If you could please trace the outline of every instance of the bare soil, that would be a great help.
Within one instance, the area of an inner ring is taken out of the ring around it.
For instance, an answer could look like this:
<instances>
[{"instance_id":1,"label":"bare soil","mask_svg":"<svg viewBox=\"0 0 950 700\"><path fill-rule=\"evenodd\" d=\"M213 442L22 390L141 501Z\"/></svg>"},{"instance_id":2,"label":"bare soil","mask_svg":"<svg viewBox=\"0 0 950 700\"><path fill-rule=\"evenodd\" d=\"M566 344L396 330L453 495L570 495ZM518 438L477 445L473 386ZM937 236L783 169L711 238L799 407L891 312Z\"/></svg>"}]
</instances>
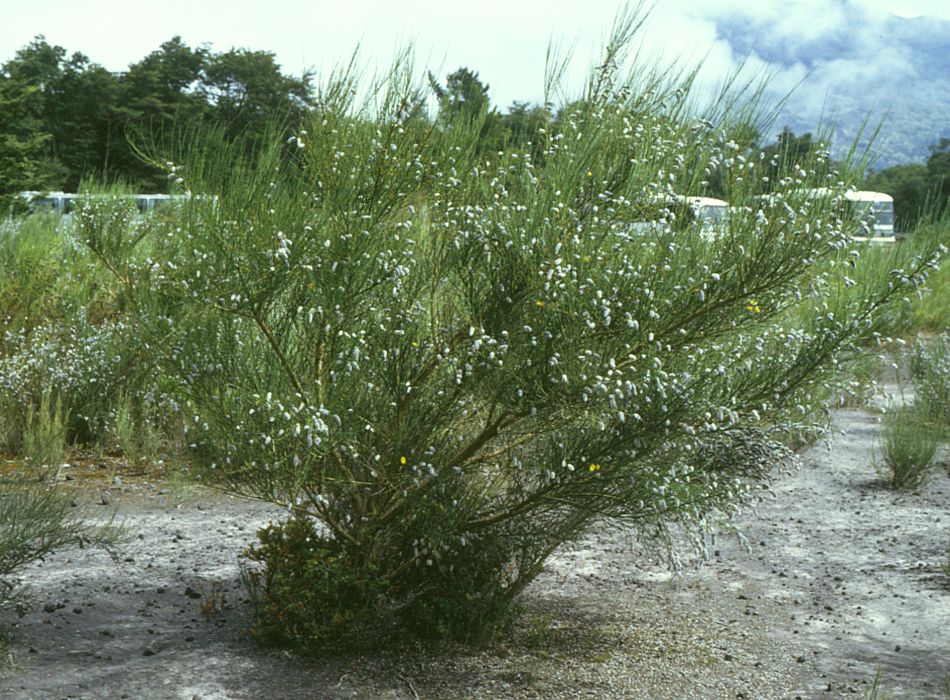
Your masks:
<instances>
[{"instance_id":1,"label":"bare soil","mask_svg":"<svg viewBox=\"0 0 950 700\"><path fill-rule=\"evenodd\" d=\"M198 487L177 488L136 478L116 486L102 478L89 497L96 500L107 486L111 502L133 535L116 562L101 551L78 549L57 554L22 573L37 603L25 616L2 619L10 631L8 653L0 671L0 698L27 700L51 698L274 698L368 698L372 699L459 698L863 698L877 671L895 698L941 698L950 674L950 578L943 573L950 534L950 476L945 464L919 493L888 491L873 465L880 415L872 410L845 410L834 415L835 436L801 453L801 468L776 476L771 496L739 520L748 544L722 534L711 544L708 561L693 561L675 575L651 562L631 536L609 527L577 545L559 551L526 595L525 610L511 639L487 649L443 648L312 659L258 648L248 636L248 613L239 576L239 556L261 526L284 515L271 505L224 496Z\"/></svg>"}]
</instances>

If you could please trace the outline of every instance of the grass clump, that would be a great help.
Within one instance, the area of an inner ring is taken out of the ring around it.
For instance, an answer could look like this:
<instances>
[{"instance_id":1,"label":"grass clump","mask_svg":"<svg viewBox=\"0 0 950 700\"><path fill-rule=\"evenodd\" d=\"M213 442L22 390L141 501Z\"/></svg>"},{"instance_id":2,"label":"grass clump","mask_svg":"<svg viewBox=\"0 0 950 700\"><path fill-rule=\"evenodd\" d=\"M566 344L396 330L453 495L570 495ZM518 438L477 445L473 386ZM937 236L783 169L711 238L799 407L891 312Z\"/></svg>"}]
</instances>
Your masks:
<instances>
[{"instance_id":1,"label":"grass clump","mask_svg":"<svg viewBox=\"0 0 950 700\"><path fill-rule=\"evenodd\" d=\"M64 458L66 446L66 427L59 398L53 399L51 390L42 394L38 407L29 407L25 422L25 431L23 437L23 455L33 470L48 471L57 472Z\"/></svg>"},{"instance_id":2,"label":"grass clump","mask_svg":"<svg viewBox=\"0 0 950 700\"><path fill-rule=\"evenodd\" d=\"M941 443L941 432L933 423L927 412L915 405L896 409L885 414L882 428L880 449L882 462L888 476L888 483L892 488L913 490L922 486L933 471L935 466L934 458Z\"/></svg>"}]
</instances>

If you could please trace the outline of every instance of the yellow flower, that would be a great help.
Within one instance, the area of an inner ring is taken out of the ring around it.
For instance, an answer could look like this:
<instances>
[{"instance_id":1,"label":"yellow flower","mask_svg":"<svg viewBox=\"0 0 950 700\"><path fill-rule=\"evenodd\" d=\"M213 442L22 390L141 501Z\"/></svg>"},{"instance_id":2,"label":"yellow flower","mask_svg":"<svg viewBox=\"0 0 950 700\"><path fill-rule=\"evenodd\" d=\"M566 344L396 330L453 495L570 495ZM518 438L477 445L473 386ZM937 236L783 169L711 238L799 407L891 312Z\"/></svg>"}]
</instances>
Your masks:
<instances>
[{"instance_id":1,"label":"yellow flower","mask_svg":"<svg viewBox=\"0 0 950 700\"><path fill-rule=\"evenodd\" d=\"M755 313L756 314L761 312L761 309L758 303L754 298L748 301L745 307L745 310L751 313Z\"/></svg>"},{"instance_id":2,"label":"yellow flower","mask_svg":"<svg viewBox=\"0 0 950 700\"><path fill-rule=\"evenodd\" d=\"M402 465L406 465L407 463L407 459L405 456L401 456L400 459L400 464Z\"/></svg>"},{"instance_id":3,"label":"yellow flower","mask_svg":"<svg viewBox=\"0 0 950 700\"><path fill-rule=\"evenodd\" d=\"M542 308L545 306L545 302L542 300L537 300L535 303L536 306L540 308Z\"/></svg>"},{"instance_id":4,"label":"yellow flower","mask_svg":"<svg viewBox=\"0 0 950 700\"><path fill-rule=\"evenodd\" d=\"M589 260L591 260L590 256L586 255L582 257L582 261L586 263L591 261Z\"/></svg>"},{"instance_id":5,"label":"yellow flower","mask_svg":"<svg viewBox=\"0 0 950 700\"><path fill-rule=\"evenodd\" d=\"M601 470L601 465L598 463L591 463L589 466L589 470L591 473L598 472Z\"/></svg>"},{"instance_id":6,"label":"yellow flower","mask_svg":"<svg viewBox=\"0 0 950 700\"><path fill-rule=\"evenodd\" d=\"M417 348L419 347L418 342L414 341L412 341L411 344L412 347Z\"/></svg>"},{"instance_id":7,"label":"yellow flower","mask_svg":"<svg viewBox=\"0 0 950 700\"><path fill-rule=\"evenodd\" d=\"M590 177L594 176L593 175L592 171L590 170L587 171L587 176Z\"/></svg>"}]
</instances>

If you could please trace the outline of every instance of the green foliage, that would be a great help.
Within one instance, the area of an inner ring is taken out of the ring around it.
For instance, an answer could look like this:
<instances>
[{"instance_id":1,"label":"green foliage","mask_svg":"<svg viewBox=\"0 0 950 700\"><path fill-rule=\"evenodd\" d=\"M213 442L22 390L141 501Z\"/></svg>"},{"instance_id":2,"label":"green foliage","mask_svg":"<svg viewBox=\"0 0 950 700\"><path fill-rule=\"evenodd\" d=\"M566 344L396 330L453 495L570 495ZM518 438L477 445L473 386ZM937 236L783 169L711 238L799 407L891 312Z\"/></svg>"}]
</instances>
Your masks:
<instances>
[{"instance_id":1,"label":"green foliage","mask_svg":"<svg viewBox=\"0 0 950 700\"><path fill-rule=\"evenodd\" d=\"M26 416L25 427L23 438L23 453L32 468L41 472L46 471L56 472L63 460L66 444L66 430L59 398L53 399L51 391L47 390L42 394L39 404L35 409L30 407Z\"/></svg>"},{"instance_id":2,"label":"green foliage","mask_svg":"<svg viewBox=\"0 0 950 700\"><path fill-rule=\"evenodd\" d=\"M164 433L161 413L156 405L143 396L134 394L124 393L119 396L115 405L112 429L116 444L122 455L133 466L143 470L147 467L149 461L154 460L161 454L167 438Z\"/></svg>"},{"instance_id":3,"label":"green foliage","mask_svg":"<svg viewBox=\"0 0 950 700\"><path fill-rule=\"evenodd\" d=\"M915 390L916 403L921 407L921 412L938 425L945 428L950 427L950 336L946 332L933 339L915 344L909 351L909 365Z\"/></svg>"},{"instance_id":4,"label":"green foliage","mask_svg":"<svg viewBox=\"0 0 950 700\"><path fill-rule=\"evenodd\" d=\"M15 576L22 568L58 549L76 544L112 547L120 541L123 535L121 529L110 523L104 526L91 526L87 520L88 512L83 507L75 507L68 496L59 492L45 480L30 476L4 474L0 481L0 608L21 604L24 592Z\"/></svg>"},{"instance_id":5,"label":"green foliage","mask_svg":"<svg viewBox=\"0 0 950 700\"><path fill-rule=\"evenodd\" d=\"M273 53L240 49L233 49L227 52L209 56L202 77L200 90L211 107L211 116L216 122L227 124L230 133L235 136L247 132L264 135L268 122L278 115L295 125L300 123L306 110L313 105L312 74L306 73L300 78L283 75Z\"/></svg>"},{"instance_id":6,"label":"green foliage","mask_svg":"<svg viewBox=\"0 0 950 700\"><path fill-rule=\"evenodd\" d=\"M895 201L895 224L898 232L910 232L921 225L940 220L949 210L947 204L950 197L950 139L944 138L930 148L931 153L926 165L916 163L894 166L868 176L864 186L869 189L885 192L892 195Z\"/></svg>"},{"instance_id":7,"label":"green foliage","mask_svg":"<svg viewBox=\"0 0 950 700\"><path fill-rule=\"evenodd\" d=\"M64 442L105 443L110 436L116 404L123 395L143 396L161 385L153 367L141 361L140 341L129 329L124 315L129 311L122 287L110 272L100 269L88 248L77 241L74 225L79 221L118 248L128 244L117 237L117 232L133 235L148 223L140 220L123 200L101 195L82 203L71 217L42 214L0 222L0 313L3 317L0 338L0 440L6 450L31 451L32 432L43 424L41 405L50 396L59 407L66 432ZM156 392L154 402L143 404L154 423L153 405L162 398ZM138 437L152 435L140 421Z\"/></svg>"},{"instance_id":8,"label":"green foliage","mask_svg":"<svg viewBox=\"0 0 950 700\"><path fill-rule=\"evenodd\" d=\"M838 205L853 176L817 138L806 159L793 165L754 150L754 103L743 109L727 94L703 110L690 99L690 75L622 69L624 43L618 40L591 80L588 94L563 111L539 155L528 149L482 151L484 116L434 126L412 109L420 90L400 69L362 92L354 75L335 76L321 90L312 120L289 140L278 123L256 149L234 142L222 129L199 131L152 160L196 197L143 235L101 235L81 221L80 236L122 283L151 362L177 381L172 396L187 415L193 458L206 477L231 490L285 505L295 517L263 534L256 582L266 607L261 636L323 647L332 636L359 638L371 620L421 636L481 640L506 627L520 595L558 545L606 527L627 526L654 542L667 542L670 528L699 529L713 513L734 513L787 455L782 431L809 428L835 378L838 362L874 338L887 312L922 281L940 253L937 239L854 277L849 238L858 230ZM725 183L737 210L712 242L697 222L678 220L677 195L699 192L713 176ZM771 199L753 199L768 177ZM648 212L656 226L638 228ZM821 185L828 196L807 194Z\"/></svg>"},{"instance_id":9,"label":"green foliage","mask_svg":"<svg viewBox=\"0 0 950 700\"><path fill-rule=\"evenodd\" d=\"M283 74L271 53L238 49L216 54L205 47L191 48L176 36L120 74L112 73L80 53L69 55L63 47L50 45L41 34L2 65L0 73L0 196L27 190L77 190L85 178L98 177L106 181L124 180L143 190L164 192L168 184L162 171L140 160L128 138L129 133L175 134L204 118L227 126L232 137L249 133L261 137L268 117L279 114L295 125L312 103L311 75L296 77Z\"/></svg>"},{"instance_id":10,"label":"green foliage","mask_svg":"<svg viewBox=\"0 0 950 700\"><path fill-rule=\"evenodd\" d=\"M260 544L249 548L244 554L252 564L242 571L255 608L254 637L264 645L293 644L316 650L337 652L350 648L372 644L380 635L379 601L384 589L372 569L365 568L365 563L351 560L341 545L318 534L309 518L292 517L287 522L262 529L259 533Z\"/></svg>"},{"instance_id":11,"label":"green foliage","mask_svg":"<svg viewBox=\"0 0 950 700\"><path fill-rule=\"evenodd\" d=\"M896 489L916 489L923 485L934 469L934 458L941 441L941 433L933 424L929 416L917 406L897 408L884 415L881 437L881 458L888 475L889 485Z\"/></svg>"}]
</instances>

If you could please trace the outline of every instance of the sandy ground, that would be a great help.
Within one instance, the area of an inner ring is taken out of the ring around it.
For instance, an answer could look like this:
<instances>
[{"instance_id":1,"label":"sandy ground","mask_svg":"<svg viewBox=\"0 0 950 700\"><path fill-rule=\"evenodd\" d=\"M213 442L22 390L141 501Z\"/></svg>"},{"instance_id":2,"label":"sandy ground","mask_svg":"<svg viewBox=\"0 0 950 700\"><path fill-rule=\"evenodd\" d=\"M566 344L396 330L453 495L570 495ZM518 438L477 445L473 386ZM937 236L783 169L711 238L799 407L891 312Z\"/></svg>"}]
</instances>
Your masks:
<instances>
[{"instance_id":1,"label":"sandy ground","mask_svg":"<svg viewBox=\"0 0 950 700\"><path fill-rule=\"evenodd\" d=\"M113 502L134 536L116 563L101 551L65 551L23 572L37 605L20 620L10 613L4 621L11 629L9 653L0 670L0 698L200 698L374 698L822 698L863 697L876 672L883 673L884 687L897 698L943 698L943 684L950 675L950 578L942 572L950 530L950 476L944 465L920 493L898 493L883 488L873 465L879 415L855 409L835 414L835 437L803 452L799 469L777 476L771 497L739 521L749 547L730 536L719 536L706 563L694 562L675 575L652 563L623 532L610 529L558 553L527 594L525 611L512 640L484 651L459 648L312 659L258 649L249 638L237 558L259 527L282 514L269 505L230 498L195 488L172 492L142 481L111 488Z\"/></svg>"}]
</instances>

